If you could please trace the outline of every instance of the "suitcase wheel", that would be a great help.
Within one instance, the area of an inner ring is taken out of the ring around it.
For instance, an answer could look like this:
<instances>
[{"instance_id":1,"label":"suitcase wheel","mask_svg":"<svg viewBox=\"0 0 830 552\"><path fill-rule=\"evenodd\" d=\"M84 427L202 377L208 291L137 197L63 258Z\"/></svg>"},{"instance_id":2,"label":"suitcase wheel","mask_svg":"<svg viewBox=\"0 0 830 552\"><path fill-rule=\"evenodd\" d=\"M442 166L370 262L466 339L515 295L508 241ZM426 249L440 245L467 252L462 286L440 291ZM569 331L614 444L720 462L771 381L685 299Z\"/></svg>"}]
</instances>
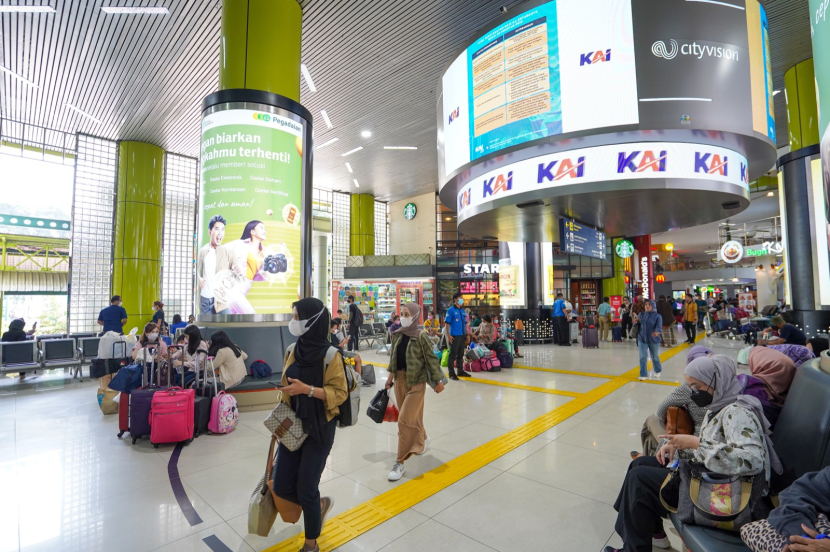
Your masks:
<instances>
[{"instance_id":1,"label":"suitcase wheel","mask_svg":"<svg viewBox=\"0 0 830 552\"><path fill-rule=\"evenodd\" d=\"M155 444L153 445L155 449L158 449L160 445L159 444Z\"/></svg>"},{"instance_id":2,"label":"suitcase wheel","mask_svg":"<svg viewBox=\"0 0 830 552\"><path fill-rule=\"evenodd\" d=\"M138 439L137 437L133 437L132 442L133 445L135 445Z\"/></svg>"},{"instance_id":3,"label":"suitcase wheel","mask_svg":"<svg viewBox=\"0 0 830 552\"><path fill-rule=\"evenodd\" d=\"M125 431L121 430L123 431L120 431L117 435L118 438L121 438L125 432Z\"/></svg>"}]
</instances>

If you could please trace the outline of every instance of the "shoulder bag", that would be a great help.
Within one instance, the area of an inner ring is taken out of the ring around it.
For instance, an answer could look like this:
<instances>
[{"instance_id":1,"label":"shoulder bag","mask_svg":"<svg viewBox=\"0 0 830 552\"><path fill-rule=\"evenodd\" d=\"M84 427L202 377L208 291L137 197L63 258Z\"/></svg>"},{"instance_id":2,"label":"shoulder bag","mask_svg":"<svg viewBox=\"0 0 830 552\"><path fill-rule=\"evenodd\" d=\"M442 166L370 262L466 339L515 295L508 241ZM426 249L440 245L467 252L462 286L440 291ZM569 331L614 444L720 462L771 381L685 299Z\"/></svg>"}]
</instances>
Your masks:
<instances>
[{"instance_id":1,"label":"shoulder bag","mask_svg":"<svg viewBox=\"0 0 830 552\"><path fill-rule=\"evenodd\" d=\"M275 445L277 441L275 435L271 441L265 472L250 498L248 510L248 532L264 537L268 535L275 521L278 512L271 493L269 492L267 480L270 476L273 463Z\"/></svg>"},{"instance_id":2,"label":"shoulder bag","mask_svg":"<svg viewBox=\"0 0 830 552\"><path fill-rule=\"evenodd\" d=\"M630 331L629 332L629 337L635 340L638 336L640 328L640 322L636 322L638 323L634 323Z\"/></svg>"},{"instance_id":3,"label":"shoulder bag","mask_svg":"<svg viewBox=\"0 0 830 552\"><path fill-rule=\"evenodd\" d=\"M666 433L670 435L694 435L695 425L694 421L684 406L671 406L667 408L666 421Z\"/></svg>"},{"instance_id":4,"label":"shoulder bag","mask_svg":"<svg viewBox=\"0 0 830 552\"><path fill-rule=\"evenodd\" d=\"M307 437L307 435L303 430L302 423L289 405L283 402L279 402L263 423L276 438L290 451L295 451L299 449ZM280 427L284 430L281 436L276 433Z\"/></svg>"}]
</instances>

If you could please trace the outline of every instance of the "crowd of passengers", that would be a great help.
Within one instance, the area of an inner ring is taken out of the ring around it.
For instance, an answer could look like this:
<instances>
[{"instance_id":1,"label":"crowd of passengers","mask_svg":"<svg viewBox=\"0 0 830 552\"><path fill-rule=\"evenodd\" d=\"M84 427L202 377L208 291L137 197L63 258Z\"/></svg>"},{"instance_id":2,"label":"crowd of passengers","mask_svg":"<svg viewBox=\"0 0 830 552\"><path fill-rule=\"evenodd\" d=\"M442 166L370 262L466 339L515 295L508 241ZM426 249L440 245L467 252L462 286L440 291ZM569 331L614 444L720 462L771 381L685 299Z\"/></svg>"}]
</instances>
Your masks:
<instances>
[{"instance_id":1,"label":"crowd of passengers","mask_svg":"<svg viewBox=\"0 0 830 552\"><path fill-rule=\"evenodd\" d=\"M654 547L666 549L671 547L662 520L670 512L665 506L677 507L681 490L679 478L666 479L678 459L701 464L710 476L755 476L764 478L768 493L771 478L783 471L770 438L798 369L803 363L828 349L828 339L815 338L802 345L789 344L750 347L741 351L738 357L739 363L749 365L750 374L738 374L738 362L702 346L694 346L688 352L683 381L645 421L641 433L642 451L631 451L632 461L614 506L618 514L614 530L623 538L623 548L606 547L605 552L650 552ZM824 537L830 530L830 466L822 471L805 475L778 495L780 505L761 517L767 518L741 526L741 536L753 552L830 552L830 540ZM667 415L674 406L688 413L695 427L689 434L667 434Z\"/></svg>"}]
</instances>

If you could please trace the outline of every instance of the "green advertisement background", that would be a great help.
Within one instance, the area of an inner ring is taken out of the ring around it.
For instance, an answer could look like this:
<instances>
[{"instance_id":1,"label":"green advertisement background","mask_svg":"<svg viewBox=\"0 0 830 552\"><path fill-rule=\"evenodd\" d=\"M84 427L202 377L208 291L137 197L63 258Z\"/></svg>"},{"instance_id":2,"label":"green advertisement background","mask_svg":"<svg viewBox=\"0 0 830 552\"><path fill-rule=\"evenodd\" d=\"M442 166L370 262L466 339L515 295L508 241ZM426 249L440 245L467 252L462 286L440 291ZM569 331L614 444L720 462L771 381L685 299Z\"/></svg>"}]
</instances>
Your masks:
<instances>
[{"instance_id":1,"label":"green advertisement background","mask_svg":"<svg viewBox=\"0 0 830 552\"><path fill-rule=\"evenodd\" d=\"M263 254L284 253L288 261L288 269L285 273L273 274L259 271L264 281L254 280L245 297L255 312L240 312L235 309L232 314L290 314L299 294L301 258L302 156L302 139L289 132L256 124L244 124L262 112L248 110L236 110L234 120L241 123L218 125L202 133L202 166L199 241L199 249L209 242L208 220L215 215L222 215L227 221L222 247L235 248L244 247L239 241L248 221L259 220L265 225L266 239L263 244ZM259 137L259 143L236 142L232 143L215 143L218 136L238 136L238 132L246 136ZM258 157L250 151L245 156L242 149L253 150L257 148L285 155L286 162ZM287 222L284 210L290 209L295 206L294 225ZM221 152L223 157L207 159ZM241 163L243 167L222 166Z\"/></svg>"},{"instance_id":2,"label":"green advertisement background","mask_svg":"<svg viewBox=\"0 0 830 552\"><path fill-rule=\"evenodd\" d=\"M824 137L830 124L830 2L826 0L809 0L812 40L813 48L817 98L819 106L819 128L820 136Z\"/></svg>"}]
</instances>

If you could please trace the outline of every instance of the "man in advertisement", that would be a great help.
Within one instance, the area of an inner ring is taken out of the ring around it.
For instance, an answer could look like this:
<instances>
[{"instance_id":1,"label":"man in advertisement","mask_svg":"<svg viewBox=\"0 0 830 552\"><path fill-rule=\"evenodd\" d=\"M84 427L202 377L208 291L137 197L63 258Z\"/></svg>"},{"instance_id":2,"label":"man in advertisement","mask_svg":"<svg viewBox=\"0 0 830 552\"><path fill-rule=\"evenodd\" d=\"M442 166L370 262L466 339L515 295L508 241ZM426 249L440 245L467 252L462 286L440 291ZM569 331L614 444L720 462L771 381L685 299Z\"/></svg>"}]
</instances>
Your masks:
<instances>
[{"instance_id":1,"label":"man in advertisement","mask_svg":"<svg viewBox=\"0 0 830 552\"><path fill-rule=\"evenodd\" d=\"M197 274L199 285L199 304L200 314L231 314L225 293L216 293L219 287L219 280L216 276L218 272L231 270L238 272L238 268L234 257L228 249L222 246L227 222L221 215L214 215L210 220L208 225L210 242L200 249L197 260Z\"/></svg>"}]
</instances>

